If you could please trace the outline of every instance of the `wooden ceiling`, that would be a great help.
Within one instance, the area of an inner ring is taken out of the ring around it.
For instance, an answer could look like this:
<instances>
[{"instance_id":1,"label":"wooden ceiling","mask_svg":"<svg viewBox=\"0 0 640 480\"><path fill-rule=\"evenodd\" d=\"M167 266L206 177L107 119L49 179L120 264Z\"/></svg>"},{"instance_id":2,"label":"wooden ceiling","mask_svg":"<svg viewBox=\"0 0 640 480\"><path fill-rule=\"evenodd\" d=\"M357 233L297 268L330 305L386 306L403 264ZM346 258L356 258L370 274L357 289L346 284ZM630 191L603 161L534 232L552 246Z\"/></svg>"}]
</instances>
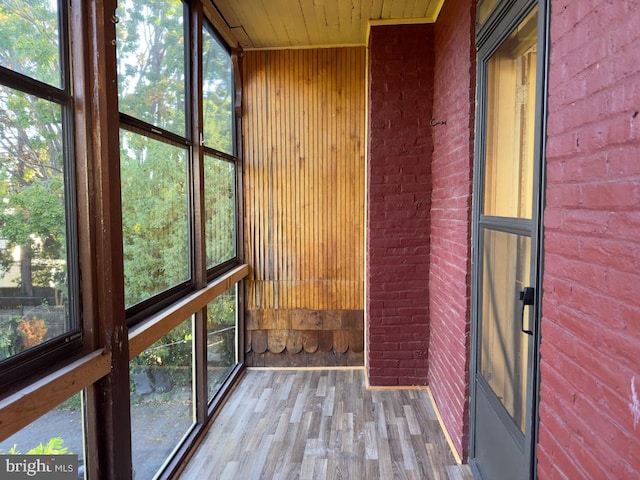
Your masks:
<instances>
[{"instance_id":1,"label":"wooden ceiling","mask_svg":"<svg viewBox=\"0 0 640 480\"><path fill-rule=\"evenodd\" d=\"M435 22L444 0L212 0L217 16L226 24L234 38L244 49L270 49L365 45L367 41L368 24L421 23Z\"/></svg>"}]
</instances>

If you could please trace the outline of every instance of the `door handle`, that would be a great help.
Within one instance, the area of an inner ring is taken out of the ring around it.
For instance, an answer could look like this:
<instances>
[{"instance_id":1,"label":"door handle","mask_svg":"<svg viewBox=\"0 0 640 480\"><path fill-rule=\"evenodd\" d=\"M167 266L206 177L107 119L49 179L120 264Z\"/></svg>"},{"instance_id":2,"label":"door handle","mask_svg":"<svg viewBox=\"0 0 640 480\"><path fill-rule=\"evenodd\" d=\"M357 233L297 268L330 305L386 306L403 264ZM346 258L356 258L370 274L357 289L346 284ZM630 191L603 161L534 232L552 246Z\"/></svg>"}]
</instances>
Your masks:
<instances>
[{"instance_id":1,"label":"door handle","mask_svg":"<svg viewBox=\"0 0 640 480\"><path fill-rule=\"evenodd\" d=\"M519 297L522 303L521 316L521 331L526 334L533 335L533 331L525 329L524 326L525 306L533 306L535 301L535 288L531 287L525 287L523 291L520 292Z\"/></svg>"}]
</instances>

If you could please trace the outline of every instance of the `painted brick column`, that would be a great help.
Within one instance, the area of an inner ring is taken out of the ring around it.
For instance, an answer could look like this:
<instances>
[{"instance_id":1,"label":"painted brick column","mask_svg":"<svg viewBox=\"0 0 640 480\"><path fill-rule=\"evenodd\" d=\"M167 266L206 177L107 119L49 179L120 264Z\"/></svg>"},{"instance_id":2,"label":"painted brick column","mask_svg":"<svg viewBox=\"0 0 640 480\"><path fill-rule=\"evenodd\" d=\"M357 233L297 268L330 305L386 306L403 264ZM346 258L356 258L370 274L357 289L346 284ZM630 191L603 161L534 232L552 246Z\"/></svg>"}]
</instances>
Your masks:
<instances>
[{"instance_id":1,"label":"painted brick column","mask_svg":"<svg viewBox=\"0 0 640 480\"><path fill-rule=\"evenodd\" d=\"M401 26L378 26L371 29L369 49L369 143L367 173L367 262L366 281L367 365L370 384L378 386L407 385L426 385L428 372L429 310L429 254L432 138L430 125L433 95L433 25L405 25Z\"/></svg>"},{"instance_id":2,"label":"painted brick column","mask_svg":"<svg viewBox=\"0 0 640 480\"><path fill-rule=\"evenodd\" d=\"M565 478L622 479L638 478L640 459L640 245L640 1L599 2L578 0L554 0L551 7L550 58L549 74L546 207L544 214L544 270L541 342L538 472L540 480Z\"/></svg>"},{"instance_id":3,"label":"painted brick column","mask_svg":"<svg viewBox=\"0 0 640 480\"><path fill-rule=\"evenodd\" d=\"M446 125L436 126L433 131L434 147L432 170L433 191L431 209L431 259L429 279L430 303L429 385L453 444L462 458L466 457L468 448L469 366L470 350L471 208L475 106L475 6L467 0L446 0L435 27L434 118L440 121L446 121Z\"/></svg>"}]
</instances>

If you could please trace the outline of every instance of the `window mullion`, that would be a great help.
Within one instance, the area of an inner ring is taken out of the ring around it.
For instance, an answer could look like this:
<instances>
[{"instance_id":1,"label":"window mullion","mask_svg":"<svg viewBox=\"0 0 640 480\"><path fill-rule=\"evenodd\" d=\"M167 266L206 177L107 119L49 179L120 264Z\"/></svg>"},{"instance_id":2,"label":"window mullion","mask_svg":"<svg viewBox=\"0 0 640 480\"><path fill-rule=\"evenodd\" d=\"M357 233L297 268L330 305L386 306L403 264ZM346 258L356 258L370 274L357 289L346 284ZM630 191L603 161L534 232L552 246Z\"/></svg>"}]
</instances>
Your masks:
<instances>
[{"instance_id":1,"label":"window mullion","mask_svg":"<svg viewBox=\"0 0 640 480\"><path fill-rule=\"evenodd\" d=\"M192 254L193 278L197 289L205 287L207 282L206 263L206 237L205 233L204 166L203 129L203 117L202 38L203 14L201 2L193 2L191 13L191 28L190 37L192 44L190 51L191 76L190 101L192 149L192 174L193 230ZM196 415L197 421L204 423L207 417L207 363L206 353L207 341L206 318L206 308L196 314L195 333L195 355L196 401Z\"/></svg>"},{"instance_id":2,"label":"window mullion","mask_svg":"<svg viewBox=\"0 0 640 480\"><path fill-rule=\"evenodd\" d=\"M82 306L86 342L91 349L103 347L112 354L111 373L87 389L87 472L89 478L106 478L131 479L131 419L130 415L128 338L124 310L124 275L123 271L119 156L118 101L116 72L115 23L116 0L89 1L72 1L72 27L76 38L84 35L82 41L73 42L73 55L75 60L74 79L77 101L75 120L78 134L76 144L78 163L78 208L81 227L79 231L83 300Z\"/></svg>"}]
</instances>

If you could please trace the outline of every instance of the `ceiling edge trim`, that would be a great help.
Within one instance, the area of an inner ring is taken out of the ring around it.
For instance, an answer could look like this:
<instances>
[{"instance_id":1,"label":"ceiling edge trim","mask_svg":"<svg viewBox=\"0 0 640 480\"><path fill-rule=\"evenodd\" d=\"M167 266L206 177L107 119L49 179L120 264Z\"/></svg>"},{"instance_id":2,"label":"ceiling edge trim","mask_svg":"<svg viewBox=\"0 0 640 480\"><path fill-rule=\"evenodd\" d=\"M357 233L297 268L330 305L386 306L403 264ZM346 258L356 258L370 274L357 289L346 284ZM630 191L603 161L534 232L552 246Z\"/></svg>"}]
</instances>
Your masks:
<instances>
[{"instance_id":1,"label":"ceiling edge trim","mask_svg":"<svg viewBox=\"0 0 640 480\"><path fill-rule=\"evenodd\" d=\"M369 20L368 25L370 26L368 27L375 26L405 25L435 23L435 18L431 17L425 17L421 18L413 18L391 19Z\"/></svg>"},{"instance_id":2,"label":"ceiling edge trim","mask_svg":"<svg viewBox=\"0 0 640 480\"><path fill-rule=\"evenodd\" d=\"M243 51L264 51L287 50L298 50L321 49L344 48L351 48L356 47L361 48L365 48L367 45L363 43L351 43L349 44L336 44L314 45L292 46L287 46L259 47L243 47Z\"/></svg>"},{"instance_id":3,"label":"ceiling edge trim","mask_svg":"<svg viewBox=\"0 0 640 480\"><path fill-rule=\"evenodd\" d=\"M418 18L396 19L375 20L371 20L367 22L367 27L365 37L365 45L368 47L372 27L381 26L408 25L431 24L435 23L437 16L437 14L435 18L430 17Z\"/></svg>"},{"instance_id":4,"label":"ceiling edge trim","mask_svg":"<svg viewBox=\"0 0 640 480\"><path fill-rule=\"evenodd\" d=\"M436 6L432 14L426 17L418 18L390 19L371 19L367 22L365 38L365 45L368 46L371 32L371 27L376 26L403 25L436 23L437 20L445 0L436 0Z\"/></svg>"},{"instance_id":5,"label":"ceiling edge trim","mask_svg":"<svg viewBox=\"0 0 640 480\"><path fill-rule=\"evenodd\" d=\"M212 24L218 33L231 48L238 48L239 43L234 34L233 34L226 21L211 2L203 2L204 12L206 17Z\"/></svg>"},{"instance_id":6,"label":"ceiling edge trim","mask_svg":"<svg viewBox=\"0 0 640 480\"><path fill-rule=\"evenodd\" d=\"M445 0L436 0L436 6L431 17L432 19L433 17L433 22L434 24L437 20L439 15L445 2Z\"/></svg>"}]
</instances>

